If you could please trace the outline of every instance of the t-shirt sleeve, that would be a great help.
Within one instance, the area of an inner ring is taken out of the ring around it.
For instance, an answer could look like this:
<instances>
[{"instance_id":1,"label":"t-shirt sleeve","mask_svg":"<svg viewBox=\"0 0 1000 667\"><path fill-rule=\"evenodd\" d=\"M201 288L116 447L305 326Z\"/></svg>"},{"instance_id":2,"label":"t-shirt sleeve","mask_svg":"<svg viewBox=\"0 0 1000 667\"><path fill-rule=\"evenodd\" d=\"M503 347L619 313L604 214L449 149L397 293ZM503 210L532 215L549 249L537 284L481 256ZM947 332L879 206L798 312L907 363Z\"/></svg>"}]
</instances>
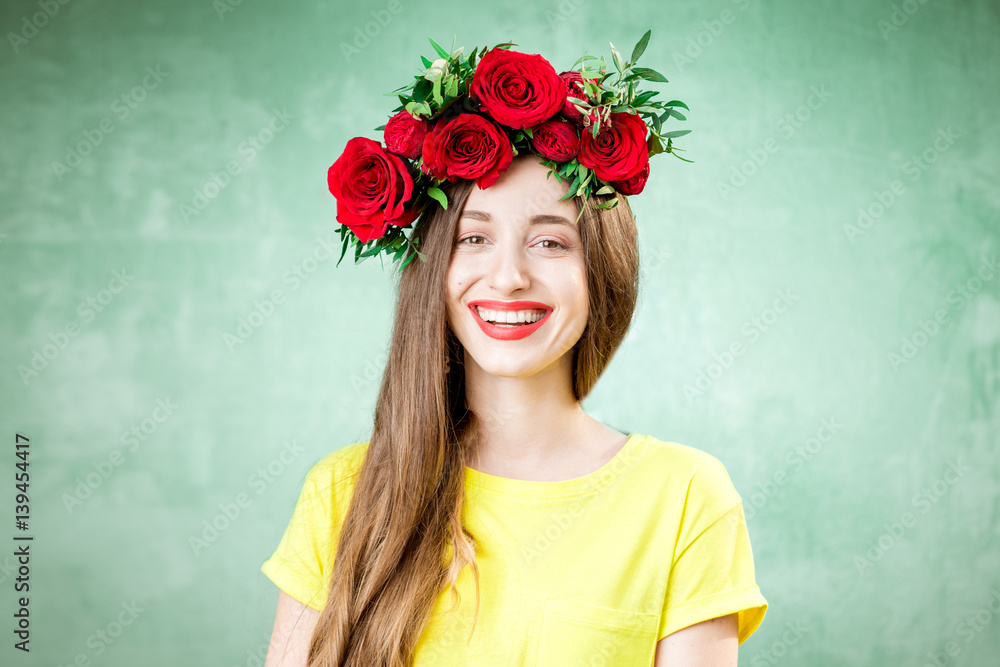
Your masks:
<instances>
[{"instance_id":1,"label":"t-shirt sleeve","mask_svg":"<svg viewBox=\"0 0 1000 667\"><path fill-rule=\"evenodd\" d=\"M332 553L336 510L329 459L323 459L308 471L290 520L274 553L263 564L259 569L281 589L300 602L321 610L326 600Z\"/></svg>"},{"instance_id":2,"label":"t-shirt sleeve","mask_svg":"<svg viewBox=\"0 0 1000 667\"><path fill-rule=\"evenodd\" d=\"M713 457L706 457L705 463L696 471L689 484L678 545L669 576L658 639L691 625L714 618L738 613L738 643L742 644L760 625L768 605L756 583L753 557L741 499L722 463Z\"/></svg>"}]
</instances>

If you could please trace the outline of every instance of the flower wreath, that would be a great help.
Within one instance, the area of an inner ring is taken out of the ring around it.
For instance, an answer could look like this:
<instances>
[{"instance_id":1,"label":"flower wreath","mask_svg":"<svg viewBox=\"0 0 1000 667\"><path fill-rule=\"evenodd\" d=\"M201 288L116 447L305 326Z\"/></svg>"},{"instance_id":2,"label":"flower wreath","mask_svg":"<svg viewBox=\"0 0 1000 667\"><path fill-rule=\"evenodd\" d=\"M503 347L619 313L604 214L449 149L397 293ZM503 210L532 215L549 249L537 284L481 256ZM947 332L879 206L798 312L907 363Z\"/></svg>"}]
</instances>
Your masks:
<instances>
[{"instance_id":1,"label":"flower wreath","mask_svg":"<svg viewBox=\"0 0 1000 667\"><path fill-rule=\"evenodd\" d=\"M449 200L439 185L459 179L474 179L481 190L492 186L521 151L539 155L559 182L570 181L569 191L560 201L577 195L587 200L595 187L597 194L640 194L649 177L649 157L662 152L673 153L672 139L690 133L690 129L661 133L662 123L669 117L686 120L674 107L688 108L682 101L654 102L657 91L637 91L638 81L668 82L657 70L634 66L646 47L652 30L647 30L634 48L628 61L610 44L618 78L611 84L604 57L583 55L570 70L558 73L543 56L512 51L510 42L464 56L462 46L450 53L429 39L439 57L432 62L421 56L425 69L412 84L388 93L402 102L388 121L374 131L382 131L385 144L363 137L353 137L328 172L328 188L337 200L337 218L343 243L342 260L350 244L355 246L355 262L382 252L395 260L407 254L400 271L416 256L426 260L412 231L421 225L423 213L433 199L447 210ZM595 206L610 209L618 205L617 197Z\"/></svg>"}]
</instances>

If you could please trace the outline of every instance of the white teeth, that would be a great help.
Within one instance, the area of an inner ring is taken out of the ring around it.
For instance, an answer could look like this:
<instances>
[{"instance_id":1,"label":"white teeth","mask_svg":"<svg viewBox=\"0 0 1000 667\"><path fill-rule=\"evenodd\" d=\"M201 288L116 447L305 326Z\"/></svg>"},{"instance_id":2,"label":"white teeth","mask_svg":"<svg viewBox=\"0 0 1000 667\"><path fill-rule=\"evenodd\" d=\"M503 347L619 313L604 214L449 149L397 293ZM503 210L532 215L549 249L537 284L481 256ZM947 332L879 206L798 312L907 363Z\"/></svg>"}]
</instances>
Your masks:
<instances>
[{"instance_id":1,"label":"white teeth","mask_svg":"<svg viewBox=\"0 0 1000 667\"><path fill-rule=\"evenodd\" d=\"M483 320L498 323L531 323L539 320L545 315L546 311L541 309L537 309L517 311L492 311L477 306L477 311Z\"/></svg>"}]
</instances>

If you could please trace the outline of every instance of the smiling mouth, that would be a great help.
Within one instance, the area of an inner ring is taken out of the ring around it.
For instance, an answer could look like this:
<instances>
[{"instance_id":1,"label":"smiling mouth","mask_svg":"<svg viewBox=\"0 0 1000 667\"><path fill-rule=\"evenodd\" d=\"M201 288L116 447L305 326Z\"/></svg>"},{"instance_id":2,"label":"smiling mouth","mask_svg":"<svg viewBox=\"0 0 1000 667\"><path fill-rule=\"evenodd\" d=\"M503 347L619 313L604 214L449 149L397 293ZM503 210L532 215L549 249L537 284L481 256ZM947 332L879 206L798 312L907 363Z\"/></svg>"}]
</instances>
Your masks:
<instances>
[{"instance_id":1,"label":"smiling mouth","mask_svg":"<svg viewBox=\"0 0 1000 667\"><path fill-rule=\"evenodd\" d=\"M474 307L473 310L477 318L484 322L497 327L506 328L514 328L526 326L534 324L543 319L547 316L548 311L544 309L530 309L533 317L527 320L513 323L493 321L484 319L478 307Z\"/></svg>"}]
</instances>

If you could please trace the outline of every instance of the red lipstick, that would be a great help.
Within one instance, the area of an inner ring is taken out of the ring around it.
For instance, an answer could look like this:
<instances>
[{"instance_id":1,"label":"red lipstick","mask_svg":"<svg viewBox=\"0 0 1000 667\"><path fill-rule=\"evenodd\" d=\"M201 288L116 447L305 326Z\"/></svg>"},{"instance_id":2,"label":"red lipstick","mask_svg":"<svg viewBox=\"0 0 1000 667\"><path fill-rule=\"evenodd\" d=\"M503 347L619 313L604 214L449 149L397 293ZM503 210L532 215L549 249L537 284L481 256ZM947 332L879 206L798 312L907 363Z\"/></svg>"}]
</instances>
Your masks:
<instances>
[{"instance_id":1,"label":"red lipstick","mask_svg":"<svg viewBox=\"0 0 1000 667\"><path fill-rule=\"evenodd\" d=\"M523 300L515 301L477 300L467 304L473 317L483 331L492 338L500 340L517 340L527 337L542 326L552 311L551 307L543 303ZM488 310L503 311L515 311L540 309L546 311L543 317L537 321L530 324L502 326L485 321L478 315L478 305Z\"/></svg>"}]
</instances>

